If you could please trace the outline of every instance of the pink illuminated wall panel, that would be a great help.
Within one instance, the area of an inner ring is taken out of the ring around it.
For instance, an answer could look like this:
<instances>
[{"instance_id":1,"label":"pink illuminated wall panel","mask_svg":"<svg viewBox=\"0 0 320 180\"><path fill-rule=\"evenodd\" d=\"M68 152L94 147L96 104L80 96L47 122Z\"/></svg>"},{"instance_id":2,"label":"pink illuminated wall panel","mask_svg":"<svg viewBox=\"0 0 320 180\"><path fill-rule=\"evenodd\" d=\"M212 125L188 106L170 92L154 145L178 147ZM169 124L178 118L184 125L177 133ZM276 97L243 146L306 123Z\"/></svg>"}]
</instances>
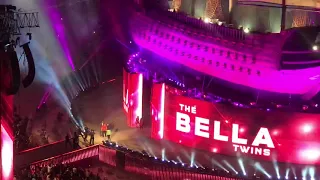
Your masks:
<instances>
[{"instance_id":1,"label":"pink illuminated wall panel","mask_svg":"<svg viewBox=\"0 0 320 180\"><path fill-rule=\"evenodd\" d=\"M163 138L163 134L164 120L162 114L162 110L164 106L164 101L162 101L162 97L164 97L163 88L166 85L163 83L159 83L161 84L154 84L152 90L151 109L152 127L151 136L156 139L161 139Z\"/></svg>"},{"instance_id":2,"label":"pink illuminated wall panel","mask_svg":"<svg viewBox=\"0 0 320 180\"><path fill-rule=\"evenodd\" d=\"M273 111L269 112L256 109L241 108L222 104L216 104L209 102L191 98L180 95L178 91L166 85L165 92L162 92L162 84L155 84L154 87L152 101L152 111L154 112L152 118L152 137L156 139L164 139L187 146L227 155L236 156L248 156L257 159L270 161L275 160L282 162L288 162L300 164L313 164L320 165L320 115L314 114ZM163 120L159 118L159 113L164 112ZM165 95L164 101L161 100L161 95ZM161 101L164 105L164 111L161 108ZM161 121L164 125L161 131Z\"/></svg>"},{"instance_id":3,"label":"pink illuminated wall panel","mask_svg":"<svg viewBox=\"0 0 320 180\"><path fill-rule=\"evenodd\" d=\"M137 117L142 118L142 103L143 83L143 75L139 73L131 73L127 72L124 68L123 73L123 108L125 113L127 117L127 123L129 127L135 127L136 125L136 119Z\"/></svg>"},{"instance_id":4,"label":"pink illuminated wall panel","mask_svg":"<svg viewBox=\"0 0 320 180\"><path fill-rule=\"evenodd\" d=\"M8 132L8 129L7 131L1 123L1 174L2 180L12 180L13 178L13 141Z\"/></svg>"}]
</instances>

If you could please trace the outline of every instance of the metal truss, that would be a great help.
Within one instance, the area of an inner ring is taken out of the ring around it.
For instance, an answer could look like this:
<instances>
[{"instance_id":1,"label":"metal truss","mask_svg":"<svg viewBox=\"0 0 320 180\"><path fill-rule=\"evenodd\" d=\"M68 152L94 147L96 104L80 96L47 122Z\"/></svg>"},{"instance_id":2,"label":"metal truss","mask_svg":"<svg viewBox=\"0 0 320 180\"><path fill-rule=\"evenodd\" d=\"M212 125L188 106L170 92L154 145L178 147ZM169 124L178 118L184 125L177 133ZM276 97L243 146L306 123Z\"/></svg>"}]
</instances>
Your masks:
<instances>
[{"instance_id":1,"label":"metal truss","mask_svg":"<svg viewBox=\"0 0 320 180\"><path fill-rule=\"evenodd\" d=\"M20 32L18 26L17 20L16 20L13 12L0 12L0 31L1 35L7 34L5 35L18 34Z\"/></svg>"},{"instance_id":2,"label":"metal truss","mask_svg":"<svg viewBox=\"0 0 320 180\"><path fill-rule=\"evenodd\" d=\"M32 13L17 13L15 14L17 22L19 28L25 28L25 27L29 28L40 27L39 24L38 12L34 12Z\"/></svg>"},{"instance_id":3,"label":"metal truss","mask_svg":"<svg viewBox=\"0 0 320 180\"><path fill-rule=\"evenodd\" d=\"M3 36L9 36L9 37L17 35L21 35L20 29L25 28L30 28L39 27L39 21L38 12L28 13L24 13L8 11L6 12L0 12L0 39Z\"/></svg>"}]
</instances>

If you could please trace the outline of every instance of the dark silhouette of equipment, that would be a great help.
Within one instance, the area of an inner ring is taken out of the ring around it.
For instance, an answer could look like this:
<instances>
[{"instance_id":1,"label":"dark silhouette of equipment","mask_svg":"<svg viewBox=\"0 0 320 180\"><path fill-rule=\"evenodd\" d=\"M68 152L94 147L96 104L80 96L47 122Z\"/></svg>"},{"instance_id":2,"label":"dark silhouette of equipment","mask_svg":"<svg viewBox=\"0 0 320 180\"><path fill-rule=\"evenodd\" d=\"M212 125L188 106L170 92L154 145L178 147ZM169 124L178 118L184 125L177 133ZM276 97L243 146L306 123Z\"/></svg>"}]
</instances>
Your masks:
<instances>
[{"instance_id":1,"label":"dark silhouette of equipment","mask_svg":"<svg viewBox=\"0 0 320 180\"><path fill-rule=\"evenodd\" d=\"M4 81L8 85L4 90L8 95L12 95L17 93L20 87L20 81L21 83L20 74L19 63L15 49L15 48L19 47L20 41L20 37L21 33L20 29L26 28L30 31L30 28L39 27L39 21L38 12L23 12L19 9L17 10L16 6L8 5L0 5L0 52L6 54L7 58L2 58L6 60L7 67L1 67L8 72L8 77L5 79L9 82ZM22 82L25 88L29 86L33 82L35 75L35 66L32 54L29 47L28 43L21 46L24 50L28 63L29 72L25 79ZM30 32L27 32L30 41L32 37L31 32Z\"/></svg>"},{"instance_id":2,"label":"dark silhouette of equipment","mask_svg":"<svg viewBox=\"0 0 320 180\"><path fill-rule=\"evenodd\" d=\"M28 65L28 75L24 78L26 79L23 79L22 83L24 87L25 88L26 88L31 85L35 77L35 66L33 56L29 47L29 43L26 43L22 45L23 48L27 59Z\"/></svg>"},{"instance_id":3,"label":"dark silhouette of equipment","mask_svg":"<svg viewBox=\"0 0 320 180\"><path fill-rule=\"evenodd\" d=\"M32 34L30 33L25 34L29 37L29 40L32 40Z\"/></svg>"},{"instance_id":4,"label":"dark silhouette of equipment","mask_svg":"<svg viewBox=\"0 0 320 180\"><path fill-rule=\"evenodd\" d=\"M10 54L9 55L10 62L11 68L11 74L12 80L10 86L6 91L7 95L13 95L17 93L20 87L20 72L19 63L16 52L15 51L11 51L6 53Z\"/></svg>"}]
</instances>

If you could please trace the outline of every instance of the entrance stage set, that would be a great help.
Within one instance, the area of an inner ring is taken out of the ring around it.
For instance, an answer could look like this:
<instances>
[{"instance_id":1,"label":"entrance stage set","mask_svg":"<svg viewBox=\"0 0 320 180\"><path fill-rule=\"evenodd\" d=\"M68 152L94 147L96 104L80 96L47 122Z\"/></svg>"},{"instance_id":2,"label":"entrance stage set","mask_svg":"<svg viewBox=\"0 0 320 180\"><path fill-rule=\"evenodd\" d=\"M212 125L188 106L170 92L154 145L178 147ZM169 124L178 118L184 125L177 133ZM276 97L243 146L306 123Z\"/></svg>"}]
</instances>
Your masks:
<instances>
[{"instance_id":1,"label":"entrance stage set","mask_svg":"<svg viewBox=\"0 0 320 180\"><path fill-rule=\"evenodd\" d=\"M161 141L168 141L197 150L203 150L212 153L212 159L216 156L234 157L235 161L242 161L242 167L237 164L232 166L229 172L235 172L252 177L254 172L246 172L247 166L254 166L258 173L264 174L266 178L285 179L301 179L301 177L320 176L316 170L320 163L320 114L282 111L278 109L265 109L257 108L234 102L228 103L224 103L217 97L203 94L199 96L195 93L191 92L184 84L174 83L163 78L150 78L150 74L145 71L140 73L136 68L128 68L123 70L123 109L126 114L128 126L133 128L137 126L136 120L138 115L145 122L151 121L151 138ZM260 162L267 164L276 169L275 171L261 173L265 168L260 166ZM309 171L313 171L313 175L309 175Z\"/></svg>"}]
</instances>

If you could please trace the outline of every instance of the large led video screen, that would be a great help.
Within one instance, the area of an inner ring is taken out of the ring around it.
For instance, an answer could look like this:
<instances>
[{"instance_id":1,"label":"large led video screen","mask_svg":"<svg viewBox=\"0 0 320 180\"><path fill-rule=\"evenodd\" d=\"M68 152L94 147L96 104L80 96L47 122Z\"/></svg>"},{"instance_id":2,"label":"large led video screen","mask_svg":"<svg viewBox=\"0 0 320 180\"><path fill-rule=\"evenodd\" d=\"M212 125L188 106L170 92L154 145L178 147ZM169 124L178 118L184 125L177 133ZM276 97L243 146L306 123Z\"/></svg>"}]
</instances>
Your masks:
<instances>
[{"instance_id":1,"label":"large led video screen","mask_svg":"<svg viewBox=\"0 0 320 180\"><path fill-rule=\"evenodd\" d=\"M123 69L123 108L127 118L127 123L129 127L134 127L138 124L134 121L136 121L137 117L142 118L142 103L143 83L143 75L140 73L133 73L129 72L125 69Z\"/></svg>"},{"instance_id":2,"label":"large led video screen","mask_svg":"<svg viewBox=\"0 0 320 180\"><path fill-rule=\"evenodd\" d=\"M279 110L268 111L251 108L242 108L231 105L210 102L183 96L180 91L162 84L154 84L153 91L151 106L152 106L152 138L167 140L187 146L226 155L237 156L248 156L256 159L263 160L294 163L299 164L320 164L320 114L313 114L289 112L282 112Z\"/></svg>"}]
</instances>

